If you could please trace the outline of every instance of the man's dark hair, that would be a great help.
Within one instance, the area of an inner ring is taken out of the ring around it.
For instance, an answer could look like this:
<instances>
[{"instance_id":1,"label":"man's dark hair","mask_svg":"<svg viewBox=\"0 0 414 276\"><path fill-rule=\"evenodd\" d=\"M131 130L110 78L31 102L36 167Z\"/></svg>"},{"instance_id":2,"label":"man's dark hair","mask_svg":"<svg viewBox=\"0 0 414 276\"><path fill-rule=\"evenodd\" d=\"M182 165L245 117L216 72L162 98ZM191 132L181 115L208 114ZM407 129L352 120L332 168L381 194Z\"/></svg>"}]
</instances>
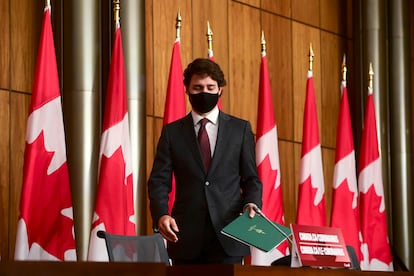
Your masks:
<instances>
[{"instance_id":1,"label":"man's dark hair","mask_svg":"<svg viewBox=\"0 0 414 276\"><path fill-rule=\"evenodd\" d=\"M197 58L190 63L184 71L184 85L188 88L190 82L193 75L208 76L212 78L213 80L217 81L219 87L223 87L226 85L226 81L224 77L224 74L218 64L211 60L206 58Z\"/></svg>"}]
</instances>

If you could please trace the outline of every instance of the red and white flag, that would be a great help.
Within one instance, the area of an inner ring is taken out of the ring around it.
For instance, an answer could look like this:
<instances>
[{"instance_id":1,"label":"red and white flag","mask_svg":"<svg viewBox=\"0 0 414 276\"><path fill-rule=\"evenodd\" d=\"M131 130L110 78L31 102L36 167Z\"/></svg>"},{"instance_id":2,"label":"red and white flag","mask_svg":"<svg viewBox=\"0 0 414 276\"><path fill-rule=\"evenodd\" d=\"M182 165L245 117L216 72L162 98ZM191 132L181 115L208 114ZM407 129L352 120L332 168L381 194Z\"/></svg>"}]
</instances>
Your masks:
<instances>
[{"instance_id":1,"label":"red and white flag","mask_svg":"<svg viewBox=\"0 0 414 276\"><path fill-rule=\"evenodd\" d=\"M186 105L185 92L183 80L183 72L180 53L180 38L176 38L176 41L174 42L170 66L169 76L167 90L166 94L166 98L163 121L164 125L170 123L179 119L186 115ZM174 175L172 178L172 189L169 194L168 209L171 214L171 212L175 198L175 187L176 185Z\"/></svg>"},{"instance_id":2,"label":"red and white flag","mask_svg":"<svg viewBox=\"0 0 414 276\"><path fill-rule=\"evenodd\" d=\"M315 96L312 71L309 69L307 79L306 98L304 112L303 129L302 146L300 170L300 179L297 214L296 223L305 225L326 226L326 218L325 191L323 173L321 149L319 135L318 119Z\"/></svg>"},{"instance_id":3,"label":"red and white flag","mask_svg":"<svg viewBox=\"0 0 414 276\"><path fill-rule=\"evenodd\" d=\"M23 181L15 251L15 260L52 260L57 261L76 260L76 251L71 193L67 163L65 138L59 81L51 21L51 5L45 7L38 53L31 101L28 120L24 161Z\"/></svg>"},{"instance_id":4,"label":"red and white flag","mask_svg":"<svg viewBox=\"0 0 414 276\"><path fill-rule=\"evenodd\" d=\"M277 127L274 112L272 95L266 57L266 52L262 51L261 65L260 70L259 94L256 138L256 160L259 177L263 184L262 202L263 202L262 210L268 219L283 225L285 223L284 218L283 197L282 193L280 169ZM286 240L276 248L269 252L265 252L253 247L250 248L251 252L251 264L268 266L274 261L289 254L288 241Z\"/></svg>"},{"instance_id":5,"label":"red and white flag","mask_svg":"<svg viewBox=\"0 0 414 276\"><path fill-rule=\"evenodd\" d=\"M356 173L356 167L354 145L351 120L350 114L346 81L342 81L341 90L342 94L338 120L336 142L336 150L332 196L332 206L330 226L333 227L341 228L346 245L352 245L360 262L361 259L361 235L359 209L358 191Z\"/></svg>"},{"instance_id":6,"label":"red and white flag","mask_svg":"<svg viewBox=\"0 0 414 276\"><path fill-rule=\"evenodd\" d=\"M361 228L363 240L362 247L363 258L361 262L361 270L386 271L393 271L392 257L388 238L387 223L384 194L382 179L382 170L381 161L378 144L375 110L371 86L368 90L368 94L365 113L364 127L362 132L362 136L359 160L358 173L361 220Z\"/></svg>"},{"instance_id":7,"label":"red and white flag","mask_svg":"<svg viewBox=\"0 0 414 276\"><path fill-rule=\"evenodd\" d=\"M133 181L131 149L130 140L127 97L126 80L122 42L121 29L117 23L111 61L107 91L104 117L99 156L99 176L93 220L89 247L88 260L95 261L108 261L108 255L106 249L105 241L97 236L98 230L104 230L112 234L125 235L136 235L134 212Z\"/></svg>"}]
</instances>

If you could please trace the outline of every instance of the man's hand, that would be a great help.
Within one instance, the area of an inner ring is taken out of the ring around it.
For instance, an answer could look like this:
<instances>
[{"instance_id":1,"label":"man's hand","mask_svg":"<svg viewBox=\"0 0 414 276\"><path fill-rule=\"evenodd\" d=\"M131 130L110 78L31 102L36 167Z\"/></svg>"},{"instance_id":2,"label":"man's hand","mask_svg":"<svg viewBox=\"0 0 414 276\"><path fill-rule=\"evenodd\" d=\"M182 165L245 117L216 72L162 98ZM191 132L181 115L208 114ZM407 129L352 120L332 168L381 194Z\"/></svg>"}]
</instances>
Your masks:
<instances>
[{"instance_id":1,"label":"man's hand","mask_svg":"<svg viewBox=\"0 0 414 276\"><path fill-rule=\"evenodd\" d=\"M168 215L165 215L161 216L158 222L158 228L159 232L163 237L169 241L173 242L177 242L178 238L175 232L179 232L179 230L175 221L175 219Z\"/></svg>"},{"instance_id":2,"label":"man's hand","mask_svg":"<svg viewBox=\"0 0 414 276\"><path fill-rule=\"evenodd\" d=\"M244 208L244 212L248 211L249 213L249 217L252 218L253 218L256 213L255 209L257 209L257 208L256 204L252 203L248 203Z\"/></svg>"}]
</instances>

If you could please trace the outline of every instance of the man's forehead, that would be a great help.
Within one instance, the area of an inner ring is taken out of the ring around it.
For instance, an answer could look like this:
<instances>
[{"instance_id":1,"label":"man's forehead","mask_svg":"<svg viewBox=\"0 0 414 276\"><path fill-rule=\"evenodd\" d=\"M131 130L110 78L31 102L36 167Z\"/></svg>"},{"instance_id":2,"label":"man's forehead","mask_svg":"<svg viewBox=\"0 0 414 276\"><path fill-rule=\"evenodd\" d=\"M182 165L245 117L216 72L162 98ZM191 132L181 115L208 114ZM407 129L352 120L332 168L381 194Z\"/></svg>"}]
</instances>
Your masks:
<instances>
[{"instance_id":1,"label":"man's forehead","mask_svg":"<svg viewBox=\"0 0 414 276\"><path fill-rule=\"evenodd\" d=\"M190 84L193 85L199 84L208 85L217 85L217 81L213 80L210 76L206 75L193 75L191 79L191 80Z\"/></svg>"}]
</instances>

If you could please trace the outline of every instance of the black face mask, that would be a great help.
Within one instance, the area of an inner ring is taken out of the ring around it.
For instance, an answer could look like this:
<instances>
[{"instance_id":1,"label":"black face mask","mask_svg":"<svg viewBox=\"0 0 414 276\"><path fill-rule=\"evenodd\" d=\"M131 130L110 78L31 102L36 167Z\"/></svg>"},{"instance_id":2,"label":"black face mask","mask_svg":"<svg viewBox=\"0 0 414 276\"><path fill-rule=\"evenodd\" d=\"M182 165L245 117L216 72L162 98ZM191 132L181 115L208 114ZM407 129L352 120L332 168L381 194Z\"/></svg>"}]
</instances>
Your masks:
<instances>
[{"instance_id":1,"label":"black face mask","mask_svg":"<svg viewBox=\"0 0 414 276\"><path fill-rule=\"evenodd\" d=\"M199 92L201 93L193 94L188 93L190 102L194 110L200 113L206 113L212 110L217 104L219 98L219 94L217 93L214 94L205 92Z\"/></svg>"}]
</instances>

